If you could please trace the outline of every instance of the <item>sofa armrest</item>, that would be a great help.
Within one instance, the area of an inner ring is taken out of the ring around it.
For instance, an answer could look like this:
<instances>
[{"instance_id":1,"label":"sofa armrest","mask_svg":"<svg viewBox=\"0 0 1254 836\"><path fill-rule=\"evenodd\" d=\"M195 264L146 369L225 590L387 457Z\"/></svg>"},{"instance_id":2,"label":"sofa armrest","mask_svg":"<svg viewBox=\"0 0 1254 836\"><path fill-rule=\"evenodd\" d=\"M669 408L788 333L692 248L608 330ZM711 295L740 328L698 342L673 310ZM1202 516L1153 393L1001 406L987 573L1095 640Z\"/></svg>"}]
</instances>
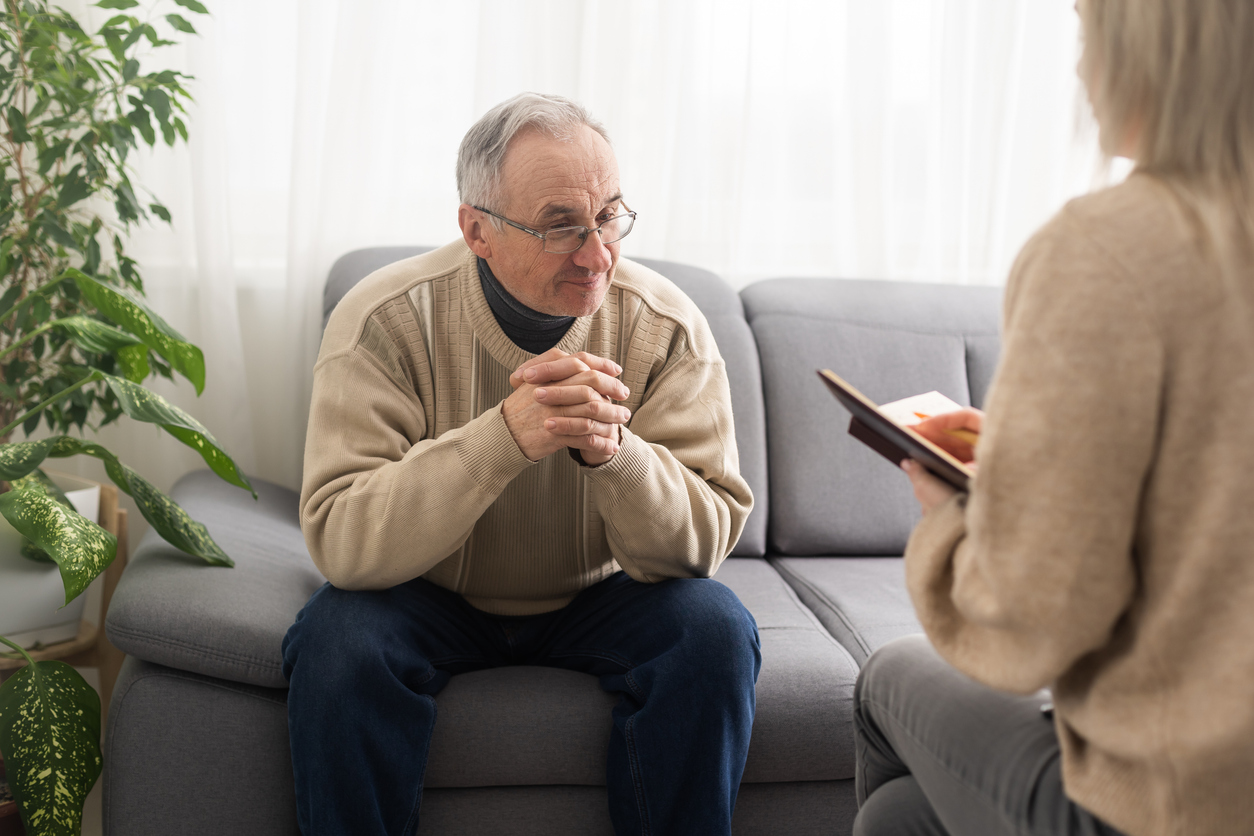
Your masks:
<instances>
[{"instance_id":1,"label":"sofa armrest","mask_svg":"<svg viewBox=\"0 0 1254 836\"><path fill-rule=\"evenodd\" d=\"M119 649L142 660L232 681L273 688L288 685L282 675L280 647L283 636L310 595L325 581L310 560L298 522L298 493L274 484L254 479L258 500L205 470L186 475L175 486L170 495L195 519L204 523L220 546L237 563L234 568L210 567L170 546L151 530L142 538L112 598L106 624L107 637Z\"/></svg>"}]
</instances>

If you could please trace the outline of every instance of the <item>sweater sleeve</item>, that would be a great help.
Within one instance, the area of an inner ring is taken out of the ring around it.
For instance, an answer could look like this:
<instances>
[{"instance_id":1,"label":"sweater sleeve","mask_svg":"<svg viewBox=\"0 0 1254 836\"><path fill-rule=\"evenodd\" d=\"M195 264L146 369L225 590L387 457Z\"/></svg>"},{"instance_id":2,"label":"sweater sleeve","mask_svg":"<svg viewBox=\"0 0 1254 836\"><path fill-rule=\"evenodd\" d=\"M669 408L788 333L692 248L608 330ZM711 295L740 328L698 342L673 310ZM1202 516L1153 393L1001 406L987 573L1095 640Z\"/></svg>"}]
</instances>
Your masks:
<instances>
[{"instance_id":1,"label":"sweater sleeve","mask_svg":"<svg viewBox=\"0 0 1254 836\"><path fill-rule=\"evenodd\" d=\"M301 500L301 526L314 563L333 585L347 589L384 589L421 575L462 546L475 523L515 476L531 465L511 437L498 406L436 439L426 439L425 411L415 392L399 385L361 350L345 349L322 359L315 370Z\"/></svg>"},{"instance_id":2,"label":"sweater sleeve","mask_svg":"<svg viewBox=\"0 0 1254 836\"><path fill-rule=\"evenodd\" d=\"M1021 253L1007 287L1004 350L989 399L970 495L959 494L926 515L911 536L905 554L908 587L921 622L940 653L958 668L992 687L1027 694L1051 683L1086 654L1106 644L1116 624L1131 603L1137 581L1135 542L1142 487L1153 460L1157 434L1164 351L1156 329L1138 302L1134 279L1064 212Z\"/></svg>"},{"instance_id":3,"label":"sweater sleeve","mask_svg":"<svg viewBox=\"0 0 1254 836\"><path fill-rule=\"evenodd\" d=\"M612 554L624 571L638 581L651 582L678 577L711 577L738 540L754 501L747 484L740 475L728 382L722 359L703 359L686 352L652 381L628 428L623 428L620 450L610 461L587 471Z\"/></svg>"}]
</instances>

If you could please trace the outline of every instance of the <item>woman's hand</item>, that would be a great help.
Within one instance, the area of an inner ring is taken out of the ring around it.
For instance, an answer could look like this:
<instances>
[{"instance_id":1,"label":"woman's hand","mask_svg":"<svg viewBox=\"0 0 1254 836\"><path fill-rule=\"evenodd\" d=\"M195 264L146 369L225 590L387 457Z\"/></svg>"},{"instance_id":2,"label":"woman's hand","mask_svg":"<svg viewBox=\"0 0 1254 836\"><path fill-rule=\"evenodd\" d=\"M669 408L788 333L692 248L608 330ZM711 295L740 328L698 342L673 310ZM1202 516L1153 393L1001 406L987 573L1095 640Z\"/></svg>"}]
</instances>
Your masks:
<instances>
[{"instance_id":1,"label":"woman's hand","mask_svg":"<svg viewBox=\"0 0 1254 836\"><path fill-rule=\"evenodd\" d=\"M931 417L909 427L912 430L943 449L965 464L973 462L975 457L975 443L982 428L984 412L973 408L965 408Z\"/></svg>"},{"instance_id":2,"label":"woman's hand","mask_svg":"<svg viewBox=\"0 0 1254 836\"><path fill-rule=\"evenodd\" d=\"M914 493L925 514L946 501L956 493L955 489L945 482L934 476L922 465L911 459L901 461L901 467L909 477L913 486Z\"/></svg>"}]
</instances>

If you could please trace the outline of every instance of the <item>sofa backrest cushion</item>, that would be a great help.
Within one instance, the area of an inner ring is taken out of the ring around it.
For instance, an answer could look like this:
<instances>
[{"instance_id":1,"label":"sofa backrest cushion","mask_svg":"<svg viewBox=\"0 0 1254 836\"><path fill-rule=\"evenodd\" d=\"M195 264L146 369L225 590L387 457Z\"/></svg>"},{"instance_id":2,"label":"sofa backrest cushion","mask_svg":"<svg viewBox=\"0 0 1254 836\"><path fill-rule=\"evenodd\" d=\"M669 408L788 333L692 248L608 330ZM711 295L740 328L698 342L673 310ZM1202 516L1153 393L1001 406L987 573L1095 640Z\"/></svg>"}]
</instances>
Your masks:
<instances>
[{"instance_id":1,"label":"sofa backrest cushion","mask_svg":"<svg viewBox=\"0 0 1254 836\"><path fill-rule=\"evenodd\" d=\"M765 554L768 511L765 415L758 356L753 336L744 318L744 310L739 296L724 280L707 270L673 262L638 258L639 263L670 279L693 300L706 316L726 365L732 395L735 426L741 470L755 497L755 507L732 554L739 556L761 556ZM331 268L324 290L323 327L334 307L355 284L370 273L390 263L428 251L431 247L398 246L360 249L341 256Z\"/></svg>"},{"instance_id":2,"label":"sofa backrest cushion","mask_svg":"<svg viewBox=\"0 0 1254 836\"><path fill-rule=\"evenodd\" d=\"M817 369L830 368L879 404L936 389L961 404L981 406L998 362L1001 289L899 282L816 279L774 279L751 284L740 293L759 349L766 407L768 461L771 502L767 550L779 555L900 555L919 513L906 478L878 455L847 434L850 417L816 376Z\"/></svg>"}]
</instances>

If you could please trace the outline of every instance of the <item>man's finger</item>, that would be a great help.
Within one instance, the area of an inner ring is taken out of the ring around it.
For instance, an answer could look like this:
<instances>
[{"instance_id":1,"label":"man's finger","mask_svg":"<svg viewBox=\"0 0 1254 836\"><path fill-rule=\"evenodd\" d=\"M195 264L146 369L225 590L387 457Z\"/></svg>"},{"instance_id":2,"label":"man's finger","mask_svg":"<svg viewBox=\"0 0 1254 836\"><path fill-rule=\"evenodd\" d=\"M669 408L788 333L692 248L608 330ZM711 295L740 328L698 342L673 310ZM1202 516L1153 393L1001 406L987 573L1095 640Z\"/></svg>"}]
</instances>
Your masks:
<instances>
[{"instance_id":1,"label":"man's finger","mask_svg":"<svg viewBox=\"0 0 1254 836\"><path fill-rule=\"evenodd\" d=\"M556 406L554 410L556 414L549 417L586 418L594 419L602 423L625 424L631 419L631 411L625 407L600 399L588 401L582 401L568 405Z\"/></svg>"},{"instance_id":2,"label":"man's finger","mask_svg":"<svg viewBox=\"0 0 1254 836\"><path fill-rule=\"evenodd\" d=\"M522 381L536 385L564 380L585 371L594 371L610 377L616 377L622 372L622 368L612 361L584 352L550 361L530 365L520 369Z\"/></svg>"},{"instance_id":3,"label":"man's finger","mask_svg":"<svg viewBox=\"0 0 1254 836\"><path fill-rule=\"evenodd\" d=\"M629 396L630 390L618 380L598 372L588 371L551 385L546 385L536 389L535 396L537 401L548 405L564 405L602 399L623 400Z\"/></svg>"},{"instance_id":4,"label":"man's finger","mask_svg":"<svg viewBox=\"0 0 1254 836\"><path fill-rule=\"evenodd\" d=\"M552 348L523 363L511 374L510 379L511 386L516 389L525 383L524 373L529 369L539 365L569 356L566 352L556 348Z\"/></svg>"},{"instance_id":5,"label":"man's finger","mask_svg":"<svg viewBox=\"0 0 1254 836\"><path fill-rule=\"evenodd\" d=\"M545 420L545 428L554 435L565 436L583 436L596 435L606 437L617 436L613 424L600 422L590 418L574 417L556 417Z\"/></svg>"}]
</instances>

